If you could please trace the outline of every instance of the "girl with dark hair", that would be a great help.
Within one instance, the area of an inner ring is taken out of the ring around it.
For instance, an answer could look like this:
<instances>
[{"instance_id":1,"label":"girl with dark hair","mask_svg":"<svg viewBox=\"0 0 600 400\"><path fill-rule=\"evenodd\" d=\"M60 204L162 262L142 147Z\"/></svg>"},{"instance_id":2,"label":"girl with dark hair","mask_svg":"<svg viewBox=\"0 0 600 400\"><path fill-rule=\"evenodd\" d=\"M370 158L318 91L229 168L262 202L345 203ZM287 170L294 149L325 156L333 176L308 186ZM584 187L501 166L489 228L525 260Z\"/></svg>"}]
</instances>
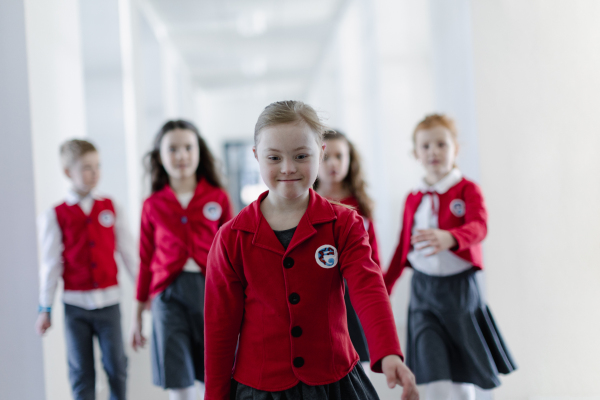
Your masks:
<instances>
[{"instance_id":1,"label":"girl with dark hair","mask_svg":"<svg viewBox=\"0 0 600 400\"><path fill-rule=\"evenodd\" d=\"M153 384L169 390L170 400L196 399L195 379L200 381L203 396L204 365L204 293L207 256L214 237L220 227L232 217L229 199L221 184L213 156L195 126L188 121L176 120L166 122L156 136L153 149L147 155L152 194L144 201L141 219L140 250L141 262L137 285L137 297L131 342L134 350L145 345L146 339L142 333L142 313L150 301L153 320L152 347Z\"/></svg>"},{"instance_id":2,"label":"girl with dark hair","mask_svg":"<svg viewBox=\"0 0 600 400\"><path fill-rule=\"evenodd\" d=\"M323 139L326 145L324 157L319 169L318 179L313 186L317 193L326 198L354 207L362 217L369 236L369 241L372 251L371 256L374 262L379 265L379 259L377 241L372 220L373 216L373 202L367 194L365 189L366 185L362 173L360 157L354 146L342 132L331 130L324 132ZM348 289L346 286L345 299L350 337L363 365L367 367L370 360L365 335L357 315L351 303Z\"/></svg>"}]
</instances>

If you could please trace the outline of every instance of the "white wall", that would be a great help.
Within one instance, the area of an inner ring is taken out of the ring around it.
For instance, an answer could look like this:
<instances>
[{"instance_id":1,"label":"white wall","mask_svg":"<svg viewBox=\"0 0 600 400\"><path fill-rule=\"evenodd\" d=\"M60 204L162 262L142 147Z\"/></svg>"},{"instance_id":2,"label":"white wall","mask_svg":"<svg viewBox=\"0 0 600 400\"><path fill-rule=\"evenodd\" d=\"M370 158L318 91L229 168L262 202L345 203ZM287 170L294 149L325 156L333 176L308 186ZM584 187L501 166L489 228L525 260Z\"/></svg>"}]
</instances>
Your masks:
<instances>
[{"instance_id":1,"label":"white wall","mask_svg":"<svg viewBox=\"0 0 600 400\"><path fill-rule=\"evenodd\" d=\"M3 398L27 398L38 399L44 397L42 354L41 344L34 331L33 326L37 312L37 294L36 275L37 253L35 247L35 231L34 176L32 151L29 92L28 87L24 2L20 0L0 1L0 119L3 125L1 136L0 157L0 168L3 172L0 176L0 206L3 211L0 215L0 272L4 278L0 280L1 321L0 326L0 392Z\"/></svg>"},{"instance_id":2,"label":"white wall","mask_svg":"<svg viewBox=\"0 0 600 400\"><path fill-rule=\"evenodd\" d=\"M86 136L83 72L79 23L79 6L77 0L25 0L27 35L27 46L31 104L31 114L36 214L40 214L46 210L61 202L69 185L62 171L59 155L59 147L62 142L70 138L81 138ZM58 289L53 309L52 318L53 327L42 340L44 355L43 363L45 380L33 383L45 387L47 399L63 399L70 394L67 372L66 353L63 328L62 288ZM37 290L37 274L33 281ZM34 237L31 244L35 244Z\"/></svg>"},{"instance_id":3,"label":"white wall","mask_svg":"<svg viewBox=\"0 0 600 400\"><path fill-rule=\"evenodd\" d=\"M600 99L600 3L593 0L563 1L521 1L501 0L492 2L473 2L473 38L482 183L490 214L485 260L488 272L488 292L493 311L520 367L518 371L504 379L504 386L497 391L497 399L600 399L600 342L598 338L600 323L599 259L600 217L599 199Z\"/></svg>"}]
</instances>

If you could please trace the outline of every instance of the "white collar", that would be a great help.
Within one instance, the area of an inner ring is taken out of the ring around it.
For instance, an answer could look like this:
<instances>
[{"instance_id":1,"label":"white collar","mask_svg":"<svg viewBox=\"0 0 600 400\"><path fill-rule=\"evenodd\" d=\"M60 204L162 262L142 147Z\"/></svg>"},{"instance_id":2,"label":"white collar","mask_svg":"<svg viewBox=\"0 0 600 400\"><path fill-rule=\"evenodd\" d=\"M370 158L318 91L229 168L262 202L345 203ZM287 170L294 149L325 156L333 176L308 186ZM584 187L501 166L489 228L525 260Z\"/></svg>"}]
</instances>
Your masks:
<instances>
[{"instance_id":1,"label":"white collar","mask_svg":"<svg viewBox=\"0 0 600 400\"><path fill-rule=\"evenodd\" d=\"M445 176L439 181L432 185L428 185L423 179L414 192L424 192L431 191L435 192L439 194L444 194L451 188L461 181L463 177L462 173L456 168L454 168Z\"/></svg>"},{"instance_id":2,"label":"white collar","mask_svg":"<svg viewBox=\"0 0 600 400\"><path fill-rule=\"evenodd\" d=\"M81 197L75 190L76 189L71 188L67 193L66 197L66 201L67 205L71 206L77 204L83 200L87 198L90 198L94 200L101 200L104 198L103 197L99 195L93 190L86 196L85 197Z\"/></svg>"}]
</instances>

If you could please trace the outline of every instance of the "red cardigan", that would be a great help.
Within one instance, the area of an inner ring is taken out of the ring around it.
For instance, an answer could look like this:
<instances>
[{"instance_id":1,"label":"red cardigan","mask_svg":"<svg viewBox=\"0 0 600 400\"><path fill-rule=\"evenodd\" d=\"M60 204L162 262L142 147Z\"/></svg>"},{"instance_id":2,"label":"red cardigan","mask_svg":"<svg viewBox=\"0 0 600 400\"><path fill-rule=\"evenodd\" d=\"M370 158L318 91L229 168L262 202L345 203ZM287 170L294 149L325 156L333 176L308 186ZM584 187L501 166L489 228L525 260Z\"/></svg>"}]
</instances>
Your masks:
<instances>
[{"instance_id":1,"label":"red cardigan","mask_svg":"<svg viewBox=\"0 0 600 400\"><path fill-rule=\"evenodd\" d=\"M372 251L372 258L376 264L380 265L380 262L378 250L378 245L373 222L372 220L368 219L361 213L358 202L354 196L350 196L341 200L340 203L348 205L355 208L358 213L362 216L365 224L365 227L369 236L369 243L371 247Z\"/></svg>"},{"instance_id":2,"label":"red cardigan","mask_svg":"<svg viewBox=\"0 0 600 400\"><path fill-rule=\"evenodd\" d=\"M478 185L462 177L462 180L443 194L438 194L439 200L438 228L451 232L457 242L457 246L451 250L456 255L471 263L475 268L483 269L481 242L487 234L487 213L482 193ZM406 259L411 248L410 238L411 239L414 217L424 195L422 192L414 192L409 194L406 200L399 243L384 279L389 294L392 290L394 285L399 278L404 268L410 265Z\"/></svg>"},{"instance_id":3,"label":"red cardigan","mask_svg":"<svg viewBox=\"0 0 600 400\"><path fill-rule=\"evenodd\" d=\"M169 185L148 197L143 204L141 220L140 247L140 268L137 284L137 300L143 302L166 289L181 272L188 258L192 257L205 274L208 253L219 227L232 218L232 211L228 197L225 190L211 186L204 178L198 184L193 197L186 209L182 207Z\"/></svg>"},{"instance_id":4,"label":"red cardigan","mask_svg":"<svg viewBox=\"0 0 600 400\"><path fill-rule=\"evenodd\" d=\"M89 215L85 215L78 204L70 205L63 203L55 208L57 218L62 234L64 249L62 254L64 267L63 276L65 290L85 291L110 287L118 284L117 279L117 265L114 257L116 242L114 229L115 211L112 201L106 198L102 200L95 200Z\"/></svg>"},{"instance_id":5,"label":"red cardigan","mask_svg":"<svg viewBox=\"0 0 600 400\"><path fill-rule=\"evenodd\" d=\"M373 371L381 372L381 358L393 354L402 356L390 304L379 267L371 260L371 250L362 218L354 211L339 205L333 205L310 189L309 205L297 228L290 244L285 251L260 211L260 203L269 193L264 193L218 232L209 255L206 281L205 312L205 380L207 400L229 400L231 377L244 384L260 390L279 391L287 389L302 381L310 385L320 385L336 382L348 374L359 360L349 337L344 299L344 277L348 282L352 302L362 322L368 341Z\"/></svg>"}]
</instances>

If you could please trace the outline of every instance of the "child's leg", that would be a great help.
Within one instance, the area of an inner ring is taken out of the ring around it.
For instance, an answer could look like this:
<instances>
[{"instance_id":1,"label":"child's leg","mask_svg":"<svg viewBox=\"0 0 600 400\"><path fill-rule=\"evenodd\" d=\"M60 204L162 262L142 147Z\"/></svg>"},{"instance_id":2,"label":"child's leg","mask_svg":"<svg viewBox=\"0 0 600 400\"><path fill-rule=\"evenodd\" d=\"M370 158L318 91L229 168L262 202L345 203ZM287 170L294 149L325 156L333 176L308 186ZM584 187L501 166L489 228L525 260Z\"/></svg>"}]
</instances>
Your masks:
<instances>
[{"instance_id":1,"label":"child's leg","mask_svg":"<svg viewBox=\"0 0 600 400\"><path fill-rule=\"evenodd\" d=\"M451 400L452 388L453 385L451 381L445 380L443 381L437 381L433 382L423 385L425 389L425 393L422 400Z\"/></svg>"},{"instance_id":2,"label":"child's leg","mask_svg":"<svg viewBox=\"0 0 600 400\"><path fill-rule=\"evenodd\" d=\"M452 383L452 395L451 400L475 400L476 396L475 390L475 386L473 384L465 383Z\"/></svg>"},{"instance_id":3,"label":"child's leg","mask_svg":"<svg viewBox=\"0 0 600 400\"><path fill-rule=\"evenodd\" d=\"M191 386L187 388L177 389L170 389L168 390L169 394L169 400L197 400L196 394L196 390L195 386Z\"/></svg>"},{"instance_id":4,"label":"child's leg","mask_svg":"<svg viewBox=\"0 0 600 400\"><path fill-rule=\"evenodd\" d=\"M98 339L102 354L102 363L107 374L111 392L110 400L126 400L127 360L124 349L121 326L121 318L119 304L100 309L95 311L95 317L94 326Z\"/></svg>"},{"instance_id":5,"label":"child's leg","mask_svg":"<svg viewBox=\"0 0 600 400\"><path fill-rule=\"evenodd\" d=\"M90 311L78 307L65 304L65 332L69 372L69 379L71 384L74 400L95 400L95 373L93 343L93 328L89 316Z\"/></svg>"}]
</instances>

